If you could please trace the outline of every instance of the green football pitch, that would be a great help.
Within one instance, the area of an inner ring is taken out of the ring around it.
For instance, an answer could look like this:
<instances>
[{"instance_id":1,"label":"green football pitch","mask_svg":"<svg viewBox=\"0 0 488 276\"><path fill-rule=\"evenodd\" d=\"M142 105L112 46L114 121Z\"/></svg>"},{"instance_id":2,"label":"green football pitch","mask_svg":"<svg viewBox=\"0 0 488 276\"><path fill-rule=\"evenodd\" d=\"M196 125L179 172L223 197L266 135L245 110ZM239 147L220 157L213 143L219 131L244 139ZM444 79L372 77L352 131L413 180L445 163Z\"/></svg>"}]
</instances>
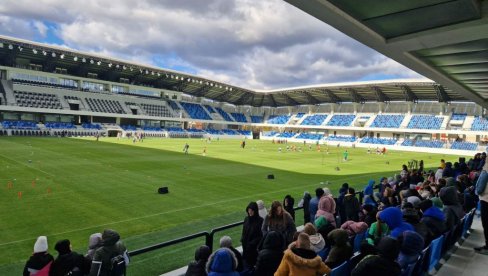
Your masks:
<instances>
[{"instance_id":1,"label":"green football pitch","mask_svg":"<svg viewBox=\"0 0 488 276\"><path fill-rule=\"evenodd\" d=\"M89 235L110 228L118 231L130 251L136 249L242 220L245 215L245 208L250 201L263 200L268 207L273 200L282 201L285 195L291 194L298 203L305 190L314 193L315 188L328 186L335 194L342 183L347 182L357 190L362 190L368 180L392 175L399 172L401 165L412 159L424 159L426 168L436 168L440 159L455 160L456 156L390 151L384 156L366 153L366 149L349 149L349 161L342 162L343 148L331 147L325 153L325 146L320 153L315 148L296 144L298 151L286 151L286 145L273 144L269 141L247 140L245 149L241 149L239 140L214 140L210 143L199 139L149 139L133 144L131 140L110 138L102 138L98 143L93 139L55 138L1 137L0 142L0 275L19 275L25 262L31 253L37 236L44 235L48 237L50 253L56 257L54 245L57 240L70 239L74 250L80 253L86 252ZM133 257L128 275L155 275L183 266L192 260L195 248L205 241L201 238ZM225 234L231 235L235 246L239 245L240 227L216 234L216 239ZM157 187L169 186L169 194L163 195L157 194ZM188 156L183 153L184 143L190 144ZM304 221L300 210L297 214L297 225ZM267 180L267 174L274 174L275 180ZM207 153L202 155L205 146Z\"/></svg>"}]
</instances>

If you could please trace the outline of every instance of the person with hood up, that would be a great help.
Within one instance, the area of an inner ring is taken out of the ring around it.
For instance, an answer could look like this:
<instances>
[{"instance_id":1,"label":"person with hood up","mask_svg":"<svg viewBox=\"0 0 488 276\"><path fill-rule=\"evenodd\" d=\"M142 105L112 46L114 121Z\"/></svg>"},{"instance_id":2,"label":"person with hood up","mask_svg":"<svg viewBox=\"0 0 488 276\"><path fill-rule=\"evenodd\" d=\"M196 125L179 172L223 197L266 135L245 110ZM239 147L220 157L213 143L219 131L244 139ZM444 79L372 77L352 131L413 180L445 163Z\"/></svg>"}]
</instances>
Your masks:
<instances>
[{"instance_id":1,"label":"person with hood up","mask_svg":"<svg viewBox=\"0 0 488 276\"><path fill-rule=\"evenodd\" d=\"M315 219L322 216L332 225L336 228L335 214L334 216L336 209L336 205L335 201L332 197L328 196L322 196L320 199L317 212L316 213Z\"/></svg>"},{"instance_id":2,"label":"person with hood up","mask_svg":"<svg viewBox=\"0 0 488 276\"><path fill-rule=\"evenodd\" d=\"M283 201L283 206L286 211L291 215L294 221L295 221L295 217L294 202L294 198L290 195L286 195Z\"/></svg>"},{"instance_id":3,"label":"person with hood up","mask_svg":"<svg viewBox=\"0 0 488 276\"><path fill-rule=\"evenodd\" d=\"M233 252L228 248L220 248L211 254L206 265L206 269L209 276L240 276L239 272L236 271L237 265L237 260Z\"/></svg>"},{"instance_id":4,"label":"person with hood up","mask_svg":"<svg viewBox=\"0 0 488 276\"><path fill-rule=\"evenodd\" d=\"M243 257L247 265L251 267L255 265L258 253L257 248L262 238L262 233L261 228L263 223L263 219L259 216L258 211L258 206L256 202L250 202L246 209L247 215L244 220L241 238L241 242L243 250Z\"/></svg>"},{"instance_id":5,"label":"person with hood up","mask_svg":"<svg viewBox=\"0 0 488 276\"><path fill-rule=\"evenodd\" d=\"M433 234L429 227L421 221L420 215L418 210L417 209L413 207L411 203L407 203L403 205L402 212L404 221L412 225L417 233L420 234L426 244L430 244L430 243L433 239Z\"/></svg>"},{"instance_id":6,"label":"person with hood up","mask_svg":"<svg viewBox=\"0 0 488 276\"><path fill-rule=\"evenodd\" d=\"M284 254L283 258L277 270L274 275L277 276L290 276L294 275L307 276L314 276L318 275L329 274L331 270L313 250L310 249L310 241L309 236L305 233L300 233L295 244L295 247L287 249Z\"/></svg>"},{"instance_id":7,"label":"person with hood up","mask_svg":"<svg viewBox=\"0 0 488 276\"><path fill-rule=\"evenodd\" d=\"M47 252L48 248L47 236L39 236L36 241L34 245L34 249L33 254L26 263L24 267L23 274L25 276L34 275L42 271L48 272L52 263L54 260L53 256Z\"/></svg>"},{"instance_id":8,"label":"person with hood up","mask_svg":"<svg viewBox=\"0 0 488 276\"><path fill-rule=\"evenodd\" d=\"M92 260L96 250L100 247L102 246L102 234L100 233L95 233L91 235L90 234L89 241L88 250L86 256L85 254L85 258L89 259L90 261Z\"/></svg>"},{"instance_id":9,"label":"person with hood up","mask_svg":"<svg viewBox=\"0 0 488 276\"><path fill-rule=\"evenodd\" d=\"M364 222L357 222L353 221L349 220L351 221L347 221L341 225L341 229L346 230L350 238L352 238L357 234L362 233L368 229L368 225Z\"/></svg>"},{"instance_id":10,"label":"person with hood up","mask_svg":"<svg viewBox=\"0 0 488 276\"><path fill-rule=\"evenodd\" d=\"M264 220L262 227L263 237L269 231L275 231L281 234L285 240L287 245L291 242L296 231L296 227L292 217L289 213L285 211L279 201L273 201L271 206L271 210Z\"/></svg>"},{"instance_id":11,"label":"person with hood up","mask_svg":"<svg viewBox=\"0 0 488 276\"><path fill-rule=\"evenodd\" d=\"M344 182L339 190L339 195L337 199L337 208L341 222L343 222L347 220L346 217L344 206L343 204L345 195L348 193L349 188L349 184Z\"/></svg>"},{"instance_id":12,"label":"person with hood up","mask_svg":"<svg viewBox=\"0 0 488 276\"><path fill-rule=\"evenodd\" d=\"M305 191L303 197L298 204L298 207L303 207L304 219L304 224L310 222L310 213L309 206L311 198L311 196L309 192L307 191Z\"/></svg>"},{"instance_id":13,"label":"person with hood up","mask_svg":"<svg viewBox=\"0 0 488 276\"><path fill-rule=\"evenodd\" d=\"M345 197L344 200L344 207L346 216L346 220L360 221L359 220L359 216L360 206L359 201L356 197L355 195L355 191L353 188L349 188L348 192Z\"/></svg>"},{"instance_id":14,"label":"person with hood up","mask_svg":"<svg viewBox=\"0 0 488 276\"><path fill-rule=\"evenodd\" d=\"M102 247L98 248L95 252L92 262L89 276L102 276L109 275L111 267L111 259L115 256L119 255L123 256L126 267L129 263L129 258L126 247L120 240L120 235L115 231L110 229L106 229L102 234Z\"/></svg>"},{"instance_id":15,"label":"person with hood up","mask_svg":"<svg viewBox=\"0 0 488 276\"><path fill-rule=\"evenodd\" d=\"M380 212L379 219L387 224L390 231L389 237L390 236L395 239L405 231L409 230L414 231L414 227L408 223L407 223L402 220L403 215L400 209L396 207L388 207Z\"/></svg>"},{"instance_id":16,"label":"person with hood up","mask_svg":"<svg viewBox=\"0 0 488 276\"><path fill-rule=\"evenodd\" d=\"M234 255L235 259L237 260L237 264L236 271L241 272L244 270L244 266L243 259L241 254L237 249L233 247L232 243L232 239L228 236L222 236L220 240L220 248L227 248L231 250Z\"/></svg>"},{"instance_id":17,"label":"person with hood up","mask_svg":"<svg viewBox=\"0 0 488 276\"><path fill-rule=\"evenodd\" d=\"M340 265L344 262L350 259L353 254L353 250L349 243L349 238L348 234L345 230L339 229L335 229L328 234L327 238L328 244L332 246L330 252L325 261L325 264L332 269Z\"/></svg>"},{"instance_id":18,"label":"person with hood up","mask_svg":"<svg viewBox=\"0 0 488 276\"><path fill-rule=\"evenodd\" d=\"M265 276L272 276L277 269L283 257L283 249L285 246L283 238L280 234L274 231L270 231L264 238L262 244L260 244L260 249L258 254L257 261L255 266L254 275Z\"/></svg>"},{"instance_id":19,"label":"person with hood up","mask_svg":"<svg viewBox=\"0 0 488 276\"><path fill-rule=\"evenodd\" d=\"M413 231L405 231L399 239L401 246L400 253L398 257L397 261L403 271L411 264L416 262L419 256L424 248L424 239L417 232Z\"/></svg>"},{"instance_id":20,"label":"person with hood up","mask_svg":"<svg viewBox=\"0 0 488 276\"><path fill-rule=\"evenodd\" d=\"M335 227L326 220L325 217L321 216L316 219L314 223L316 227L317 231L318 234L319 232L324 239L325 239L331 231L335 229Z\"/></svg>"},{"instance_id":21,"label":"person with hood up","mask_svg":"<svg viewBox=\"0 0 488 276\"><path fill-rule=\"evenodd\" d=\"M310 216L310 220L313 221L315 220L318 209L319 202L322 197L324 194L324 190L321 188L317 188L315 191L316 196L311 199L309 205Z\"/></svg>"},{"instance_id":22,"label":"person with hood up","mask_svg":"<svg viewBox=\"0 0 488 276\"><path fill-rule=\"evenodd\" d=\"M445 216L442 210L433 205L432 200L424 200L418 205L423 214L421 220L421 222L425 224L430 230L432 234L432 239L437 238L447 231L445 223Z\"/></svg>"},{"instance_id":23,"label":"person with hood up","mask_svg":"<svg viewBox=\"0 0 488 276\"><path fill-rule=\"evenodd\" d=\"M195 261L190 262L186 271L185 276L207 276L206 268L206 264L210 255L211 255L211 251L209 247L205 245L203 245L196 249L195 254Z\"/></svg>"},{"instance_id":24,"label":"person with hood up","mask_svg":"<svg viewBox=\"0 0 488 276\"><path fill-rule=\"evenodd\" d=\"M378 205L374 199L374 189L375 181L373 180L369 180L369 181L366 187L365 187L363 191L364 195L364 205L371 205L375 207Z\"/></svg>"},{"instance_id":25,"label":"person with hood up","mask_svg":"<svg viewBox=\"0 0 488 276\"><path fill-rule=\"evenodd\" d=\"M260 217L264 220L265 218L268 214L268 212L264 204L264 201L262 200L257 200L256 202L258 206L258 210L259 210L258 212Z\"/></svg>"},{"instance_id":26,"label":"person with hood up","mask_svg":"<svg viewBox=\"0 0 488 276\"><path fill-rule=\"evenodd\" d=\"M325 248L325 241L323 237L320 233L318 233L316 228L312 223L308 223L304 225L303 233L309 234L311 248L315 253L319 253L321 251Z\"/></svg>"},{"instance_id":27,"label":"person with hood up","mask_svg":"<svg viewBox=\"0 0 488 276\"><path fill-rule=\"evenodd\" d=\"M445 187L440 190L439 195L444 205L443 211L446 218L446 229L454 229L455 226L460 223L461 219L464 215L464 211L463 208L459 202L459 199L456 188L451 186L452 187ZM447 167L448 162L445 167Z\"/></svg>"},{"instance_id":28,"label":"person with hood up","mask_svg":"<svg viewBox=\"0 0 488 276\"><path fill-rule=\"evenodd\" d=\"M401 269L399 265L396 261L398 257L400 251L400 247L397 240L390 237L383 237L380 241L377 247L378 255L370 255L364 258L352 271L351 276L359 276L380 275L397 276L401 275Z\"/></svg>"},{"instance_id":29,"label":"person with hood up","mask_svg":"<svg viewBox=\"0 0 488 276\"><path fill-rule=\"evenodd\" d=\"M88 272L89 266L83 256L75 252L71 251L71 245L69 239L64 239L66 240L61 240L56 243L55 249L59 254L52 264L50 270L49 275L52 276L79 275L84 275Z\"/></svg>"}]
</instances>

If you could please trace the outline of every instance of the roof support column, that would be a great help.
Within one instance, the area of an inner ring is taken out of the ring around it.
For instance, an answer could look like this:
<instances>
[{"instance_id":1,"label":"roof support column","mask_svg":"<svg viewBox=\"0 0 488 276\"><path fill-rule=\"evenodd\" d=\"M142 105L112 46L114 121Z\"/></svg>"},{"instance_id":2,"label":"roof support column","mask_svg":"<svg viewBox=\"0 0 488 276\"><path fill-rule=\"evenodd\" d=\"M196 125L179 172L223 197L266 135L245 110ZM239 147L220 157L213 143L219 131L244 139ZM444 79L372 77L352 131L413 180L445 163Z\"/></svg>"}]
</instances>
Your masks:
<instances>
[{"instance_id":1,"label":"roof support column","mask_svg":"<svg viewBox=\"0 0 488 276\"><path fill-rule=\"evenodd\" d=\"M377 103L378 105L378 114L382 114L384 110L385 106L385 103L383 102L379 102Z\"/></svg>"}]
</instances>

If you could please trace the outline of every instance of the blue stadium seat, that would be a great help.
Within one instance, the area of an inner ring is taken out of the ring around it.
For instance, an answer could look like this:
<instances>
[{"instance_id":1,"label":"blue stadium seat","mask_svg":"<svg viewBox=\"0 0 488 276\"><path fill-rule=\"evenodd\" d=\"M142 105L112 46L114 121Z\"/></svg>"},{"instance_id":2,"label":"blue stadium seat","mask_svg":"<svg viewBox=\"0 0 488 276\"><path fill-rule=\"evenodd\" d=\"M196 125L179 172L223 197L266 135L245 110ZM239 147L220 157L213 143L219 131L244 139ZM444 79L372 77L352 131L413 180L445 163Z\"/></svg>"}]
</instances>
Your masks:
<instances>
[{"instance_id":1,"label":"blue stadium seat","mask_svg":"<svg viewBox=\"0 0 488 276\"><path fill-rule=\"evenodd\" d=\"M217 107L215 108L219 114L223 117L225 121L232 121L230 122L234 121L227 112L226 112L221 108Z\"/></svg>"},{"instance_id":2,"label":"blue stadium seat","mask_svg":"<svg viewBox=\"0 0 488 276\"><path fill-rule=\"evenodd\" d=\"M468 142L460 141L456 141L451 145L451 149L464 150L469 150L476 151L478 147L478 143Z\"/></svg>"},{"instance_id":3,"label":"blue stadium seat","mask_svg":"<svg viewBox=\"0 0 488 276\"><path fill-rule=\"evenodd\" d=\"M267 123L270 124L286 124L289 120L291 116L287 115L273 115L269 117Z\"/></svg>"},{"instance_id":4,"label":"blue stadium seat","mask_svg":"<svg viewBox=\"0 0 488 276\"><path fill-rule=\"evenodd\" d=\"M355 142L357 138L353 136L335 136L334 135L326 137L326 140L330 141L345 142Z\"/></svg>"},{"instance_id":5,"label":"blue stadium seat","mask_svg":"<svg viewBox=\"0 0 488 276\"><path fill-rule=\"evenodd\" d=\"M245 115L241 113L231 113L232 116L235 120L237 122L247 123L247 120Z\"/></svg>"},{"instance_id":6,"label":"blue stadium seat","mask_svg":"<svg viewBox=\"0 0 488 276\"><path fill-rule=\"evenodd\" d=\"M315 140L319 140L323 138L323 134L317 134L305 133L301 133L295 138L298 139Z\"/></svg>"},{"instance_id":7,"label":"blue stadium seat","mask_svg":"<svg viewBox=\"0 0 488 276\"><path fill-rule=\"evenodd\" d=\"M310 115L305 118L302 122L301 125L322 125L322 124L326 119L328 115L322 114L317 114L313 115Z\"/></svg>"},{"instance_id":8,"label":"blue stadium seat","mask_svg":"<svg viewBox=\"0 0 488 276\"><path fill-rule=\"evenodd\" d=\"M484 131L488 130L488 120L485 118L477 116L476 118L475 116L473 123L471 127L471 130L476 131Z\"/></svg>"},{"instance_id":9,"label":"blue stadium seat","mask_svg":"<svg viewBox=\"0 0 488 276\"><path fill-rule=\"evenodd\" d=\"M430 272L435 271L436 267L440 260L444 241L444 237L442 234L439 238L435 239L431 242L431 246L429 262L428 271Z\"/></svg>"},{"instance_id":10,"label":"blue stadium seat","mask_svg":"<svg viewBox=\"0 0 488 276\"><path fill-rule=\"evenodd\" d=\"M444 119L444 117L439 117L432 115L413 115L407 127L407 128L412 129L440 129L441 126Z\"/></svg>"},{"instance_id":11,"label":"blue stadium seat","mask_svg":"<svg viewBox=\"0 0 488 276\"><path fill-rule=\"evenodd\" d=\"M353 115L333 115L331 119L327 124L329 126L350 126L355 118L357 116Z\"/></svg>"},{"instance_id":12,"label":"blue stadium seat","mask_svg":"<svg viewBox=\"0 0 488 276\"><path fill-rule=\"evenodd\" d=\"M398 141L395 139L377 138L373 137L365 137L359 142L361 143L374 144L389 145L393 145Z\"/></svg>"},{"instance_id":13,"label":"blue stadium seat","mask_svg":"<svg viewBox=\"0 0 488 276\"><path fill-rule=\"evenodd\" d=\"M253 116L250 116L252 124L253 123L263 123L263 116L256 116L252 115Z\"/></svg>"},{"instance_id":14,"label":"blue stadium seat","mask_svg":"<svg viewBox=\"0 0 488 276\"><path fill-rule=\"evenodd\" d=\"M350 262L346 261L340 265L332 270L330 274L330 276L339 276L350 275L350 270L349 263Z\"/></svg>"},{"instance_id":15,"label":"blue stadium seat","mask_svg":"<svg viewBox=\"0 0 488 276\"><path fill-rule=\"evenodd\" d=\"M189 115L191 118L196 119L208 120L212 120L212 119L204 109L202 106L203 105L192 103L180 102L181 105Z\"/></svg>"},{"instance_id":16,"label":"blue stadium seat","mask_svg":"<svg viewBox=\"0 0 488 276\"><path fill-rule=\"evenodd\" d=\"M401 124L405 117L404 115L377 115L370 127L375 128L399 128Z\"/></svg>"}]
</instances>

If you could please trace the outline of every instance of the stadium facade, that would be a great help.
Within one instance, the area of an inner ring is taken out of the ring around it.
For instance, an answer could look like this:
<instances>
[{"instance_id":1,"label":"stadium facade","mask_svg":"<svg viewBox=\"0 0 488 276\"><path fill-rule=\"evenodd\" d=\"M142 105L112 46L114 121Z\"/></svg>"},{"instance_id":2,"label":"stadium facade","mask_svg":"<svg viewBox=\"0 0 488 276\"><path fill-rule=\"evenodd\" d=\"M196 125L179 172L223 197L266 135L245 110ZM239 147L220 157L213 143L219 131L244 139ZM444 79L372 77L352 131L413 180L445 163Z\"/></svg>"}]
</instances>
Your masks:
<instances>
[{"instance_id":1,"label":"stadium facade","mask_svg":"<svg viewBox=\"0 0 488 276\"><path fill-rule=\"evenodd\" d=\"M462 154L484 149L488 126L484 108L461 93L429 80L397 80L328 84L263 91L255 91L185 73L173 71L117 59L9 37L0 37L0 108L2 125L0 131L1 135L63 135L82 136L99 134L113 136L136 132L158 137L195 137L218 136L241 139L245 136L270 140L283 139L290 141L364 147L381 147L420 151L449 152Z\"/></svg>"}]
</instances>

